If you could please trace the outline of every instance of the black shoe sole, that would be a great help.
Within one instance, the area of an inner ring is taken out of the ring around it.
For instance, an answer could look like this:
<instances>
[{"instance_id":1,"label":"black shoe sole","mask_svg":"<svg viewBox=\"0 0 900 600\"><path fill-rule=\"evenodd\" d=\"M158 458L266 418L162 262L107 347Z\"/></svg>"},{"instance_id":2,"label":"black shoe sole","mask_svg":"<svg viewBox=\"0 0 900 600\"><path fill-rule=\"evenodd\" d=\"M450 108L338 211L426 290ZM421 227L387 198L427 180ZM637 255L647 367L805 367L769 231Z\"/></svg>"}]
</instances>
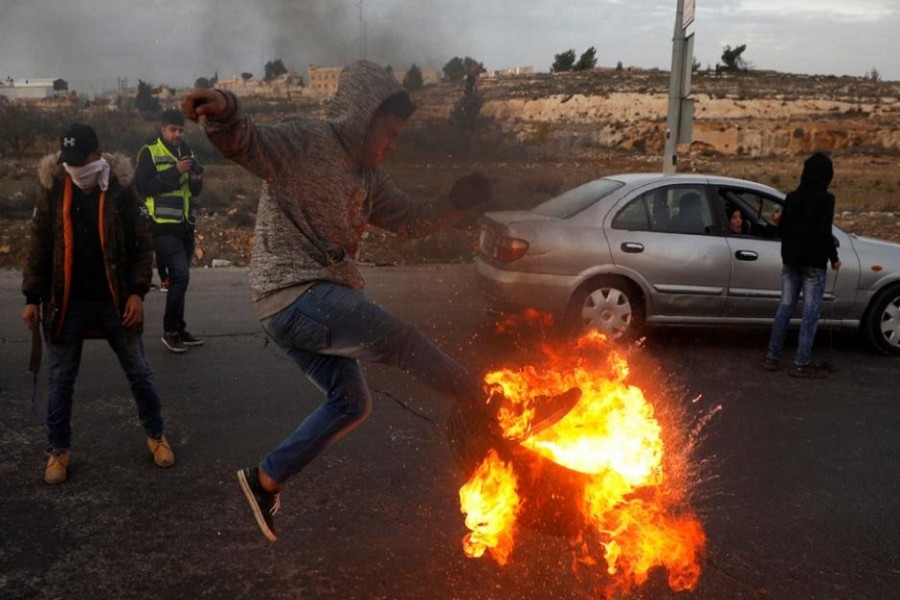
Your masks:
<instances>
[{"instance_id":1,"label":"black shoe sole","mask_svg":"<svg viewBox=\"0 0 900 600\"><path fill-rule=\"evenodd\" d=\"M243 470L238 470L237 475L240 486L250 507L257 524L260 530L267 539L271 542L277 541L277 536L269 527L266 522L249 482Z\"/></svg>"}]
</instances>

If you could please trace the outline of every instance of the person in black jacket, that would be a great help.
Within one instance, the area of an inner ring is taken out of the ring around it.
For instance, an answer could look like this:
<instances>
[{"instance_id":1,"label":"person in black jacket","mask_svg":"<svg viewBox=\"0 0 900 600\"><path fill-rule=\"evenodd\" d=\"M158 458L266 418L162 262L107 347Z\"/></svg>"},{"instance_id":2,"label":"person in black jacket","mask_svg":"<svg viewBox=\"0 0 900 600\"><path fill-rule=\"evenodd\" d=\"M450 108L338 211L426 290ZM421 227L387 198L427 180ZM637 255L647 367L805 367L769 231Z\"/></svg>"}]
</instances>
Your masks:
<instances>
[{"instance_id":1,"label":"person in black jacket","mask_svg":"<svg viewBox=\"0 0 900 600\"><path fill-rule=\"evenodd\" d=\"M801 289L804 297L802 317L798 346L790 374L796 377L819 377L823 374L811 363L811 352L818 324L825 283L827 262L836 272L841 266L832 232L835 198L827 189L833 177L833 161L825 154L817 151L805 161L800 184L797 189L787 195L778 228L782 240L781 251L783 264L781 301L775 316L767 353L763 365L766 370L777 370L789 322L796 308Z\"/></svg>"},{"instance_id":2,"label":"person in black jacket","mask_svg":"<svg viewBox=\"0 0 900 600\"><path fill-rule=\"evenodd\" d=\"M22 291L27 301L21 317L31 331L42 325L50 362L46 425L49 445L43 481L55 485L67 480L70 457L74 389L82 358L83 341L88 338L105 338L127 377L147 439L147 447L158 467L170 467L176 459L164 435L161 404L153 373L145 355L141 335L144 314L143 299L150 287L152 247L146 220L141 217L141 204L132 187L134 169L127 155L102 153L96 131L88 125L76 123L67 128L60 138L60 152L43 157L38 166L39 196L31 223L27 259L23 269Z\"/></svg>"},{"instance_id":3,"label":"person in black jacket","mask_svg":"<svg viewBox=\"0 0 900 600\"><path fill-rule=\"evenodd\" d=\"M161 274L168 274L168 284L162 341L168 350L175 353L183 353L188 346L200 346L204 342L187 331L184 319L186 292L189 284L190 262L194 252L194 199L202 190L202 169L184 139L184 117L180 110L171 109L163 112L161 122L161 134L154 142L143 147L139 152L135 183L138 192L144 197L145 205L152 222L152 232L157 263ZM165 279L160 285L165 288Z\"/></svg>"}]
</instances>

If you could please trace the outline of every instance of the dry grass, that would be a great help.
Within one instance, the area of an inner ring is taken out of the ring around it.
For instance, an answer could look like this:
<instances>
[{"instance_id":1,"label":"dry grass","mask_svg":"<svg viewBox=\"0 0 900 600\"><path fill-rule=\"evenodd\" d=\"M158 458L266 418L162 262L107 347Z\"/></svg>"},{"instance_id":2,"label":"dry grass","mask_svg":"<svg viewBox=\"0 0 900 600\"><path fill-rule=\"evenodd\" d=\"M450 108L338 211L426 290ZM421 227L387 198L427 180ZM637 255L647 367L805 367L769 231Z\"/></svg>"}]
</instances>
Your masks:
<instances>
[{"instance_id":1,"label":"dry grass","mask_svg":"<svg viewBox=\"0 0 900 600\"><path fill-rule=\"evenodd\" d=\"M387 166L397 184L415 197L430 198L446 192L456 178L476 170L488 174L494 185L494 199L482 211L526 209L557 194L587 181L615 173L660 171L661 158L635 154L607 153L594 160L546 161L444 158L431 160L393 160ZM249 262L253 226L261 181L235 164L206 164L205 190L199 199L200 264L208 264L214 258L226 258L239 265ZM835 156L836 174L832 189L837 198L838 224L851 232L900 242L900 179L896 157L858 156ZM371 229L362 245L360 259L381 264L470 260L474 253L476 211L459 227L424 240L408 241ZM26 224L34 203L33 167L0 160L0 267L20 266L24 252ZM781 159L756 159L699 155L682 159L681 169L732 176L759 181L785 192L797 186L804 156Z\"/></svg>"}]
</instances>

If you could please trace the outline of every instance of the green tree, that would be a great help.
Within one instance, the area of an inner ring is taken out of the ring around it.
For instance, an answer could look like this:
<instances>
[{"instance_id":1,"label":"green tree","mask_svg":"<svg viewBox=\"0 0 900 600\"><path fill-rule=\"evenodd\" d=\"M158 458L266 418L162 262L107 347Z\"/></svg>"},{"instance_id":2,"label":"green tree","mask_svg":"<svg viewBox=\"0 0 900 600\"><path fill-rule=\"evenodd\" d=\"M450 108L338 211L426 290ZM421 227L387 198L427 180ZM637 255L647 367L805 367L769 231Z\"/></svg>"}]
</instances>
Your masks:
<instances>
[{"instance_id":1,"label":"green tree","mask_svg":"<svg viewBox=\"0 0 900 600\"><path fill-rule=\"evenodd\" d=\"M242 80L246 81L251 80L253 76L252 73L246 72L242 72L241 75Z\"/></svg>"},{"instance_id":2,"label":"green tree","mask_svg":"<svg viewBox=\"0 0 900 600\"><path fill-rule=\"evenodd\" d=\"M461 58L457 56L449 60L443 67L444 80L453 82L464 80L469 72L480 67L482 63L468 56Z\"/></svg>"},{"instance_id":3,"label":"green tree","mask_svg":"<svg viewBox=\"0 0 900 600\"><path fill-rule=\"evenodd\" d=\"M483 97L477 89L478 74L485 70L480 62L465 75L465 88L462 96L453 106L450 117L450 123L457 128L470 131L475 129L481 124L482 120L480 113L484 101Z\"/></svg>"},{"instance_id":4,"label":"green tree","mask_svg":"<svg viewBox=\"0 0 900 600\"><path fill-rule=\"evenodd\" d=\"M271 81L279 76L287 73L288 71L283 62L282 59L278 58L273 61L268 61L265 65L265 81Z\"/></svg>"},{"instance_id":5,"label":"green tree","mask_svg":"<svg viewBox=\"0 0 900 600\"><path fill-rule=\"evenodd\" d=\"M424 79L421 70L414 62L407 71L403 80L403 84L406 89L410 91L418 90L424 87Z\"/></svg>"},{"instance_id":6,"label":"green tree","mask_svg":"<svg viewBox=\"0 0 900 600\"><path fill-rule=\"evenodd\" d=\"M147 113L155 112L159 112L161 108L159 101L153 94L153 86L149 83L139 79L138 84L137 92L135 100L135 106L139 111Z\"/></svg>"},{"instance_id":7,"label":"green tree","mask_svg":"<svg viewBox=\"0 0 900 600\"><path fill-rule=\"evenodd\" d=\"M729 45L725 46L721 58L723 66L721 70L728 72L736 72L745 71L749 68L742 56L746 49L746 43L733 48Z\"/></svg>"},{"instance_id":8,"label":"green tree","mask_svg":"<svg viewBox=\"0 0 900 600\"><path fill-rule=\"evenodd\" d=\"M212 87L212 85L209 79L205 77L198 77L194 83L194 88L204 89L208 89Z\"/></svg>"},{"instance_id":9,"label":"green tree","mask_svg":"<svg viewBox=\"0 0 900 600\"><path fill-rule=\"evenodd\" d=\"M581 55L572 70L579 71L590 70L596 67L597 62L596 53L596 49L592 46Z\"/></svg>"},{"instance_id":10,"label":"green tree","mask_svg":"<svg viewBox=\"0 0 900 600\"><path fill-rule=\"evenodd\" d=\"M575 49L571 49L555 55L553 63L551 67L551 72L565 72L570 71L573 69L576 59Z\"/></svg>"},{"instance_id":11,"label":"green tree","mask_svg":"<svg viewBox=\"0 0 900 600\"><path fill-rule=\"evenodd\" d=\"M865 78L870 80L876 82L881 80L881 76L877 68L873 67L872 69L865 74Z\"/></svg>"}]
</instances>

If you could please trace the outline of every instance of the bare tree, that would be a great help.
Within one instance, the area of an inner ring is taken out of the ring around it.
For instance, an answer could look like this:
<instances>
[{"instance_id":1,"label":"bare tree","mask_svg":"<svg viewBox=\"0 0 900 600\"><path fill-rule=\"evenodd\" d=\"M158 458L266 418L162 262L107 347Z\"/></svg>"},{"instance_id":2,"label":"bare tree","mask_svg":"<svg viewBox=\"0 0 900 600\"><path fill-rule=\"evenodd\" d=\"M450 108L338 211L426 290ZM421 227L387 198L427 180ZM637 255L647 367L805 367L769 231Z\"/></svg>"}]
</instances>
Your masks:
<instances>
[{"instance_id":1,"label":"bare tree","mask_svg":"<svg viewBox=\"0 0 900 600\"><path fill-rule=\"evenodd\" d=\"M21 103L7 103L0 106L0 152L10 155L20 161L30 149L41 139L52 139L56 134L54 127L58 125L47 113L27 104Z\"/></svg>"}]
</instances>

